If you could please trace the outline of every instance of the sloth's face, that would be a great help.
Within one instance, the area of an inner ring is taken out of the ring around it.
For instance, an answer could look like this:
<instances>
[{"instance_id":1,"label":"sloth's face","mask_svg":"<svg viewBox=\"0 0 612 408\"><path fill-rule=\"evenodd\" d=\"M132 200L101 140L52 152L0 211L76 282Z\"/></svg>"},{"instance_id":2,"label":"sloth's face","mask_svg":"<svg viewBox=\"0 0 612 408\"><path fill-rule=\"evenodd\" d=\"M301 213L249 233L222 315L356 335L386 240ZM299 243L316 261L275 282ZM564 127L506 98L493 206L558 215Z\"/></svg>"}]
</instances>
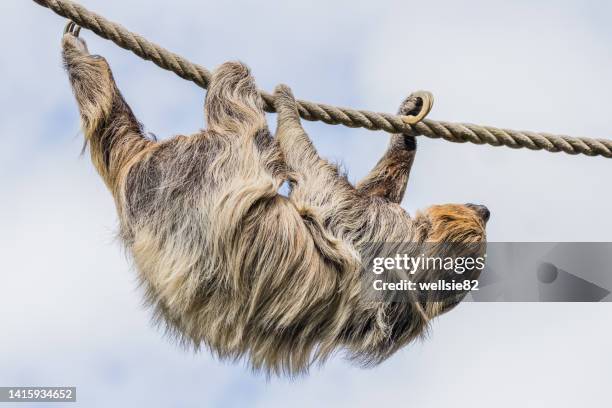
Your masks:
<instances>
[{"instance_id":1,"label":"sloth's face","mask_svg":"<svg viewBox=\"0 0 612 408\"><path fill-rule=\"evenodd\" d=\"M431 227L427 241L444 247L444 251L458 257L470 257L474 258L484 256L486 248L486 224L490 216L489 210L484 205L466 204L446 204L444 205L435 205L427 209L424 215L429 218ZM434 298L425 300L422 305L427 315L432 318L451 310L463 299L468 291L456 293L443 299ZM466 280L478 279L481 272L480 268L470 272L466 272L462 275Z\"/></svg>"},{"instance_id":2,"label":"sloth's face","mask_svg":"<svg viewBox=\"0 0 612 408\"><path fill-rule=\"evenodd\" d=\"M489 210L484 205L466 204L446 204L430 206L425 212L431 223L431 229L428 237L428 241L435 242L450 242L463 243L482 242L486 240L486 224L490 216Z\"/></svg>"}]
</instances>

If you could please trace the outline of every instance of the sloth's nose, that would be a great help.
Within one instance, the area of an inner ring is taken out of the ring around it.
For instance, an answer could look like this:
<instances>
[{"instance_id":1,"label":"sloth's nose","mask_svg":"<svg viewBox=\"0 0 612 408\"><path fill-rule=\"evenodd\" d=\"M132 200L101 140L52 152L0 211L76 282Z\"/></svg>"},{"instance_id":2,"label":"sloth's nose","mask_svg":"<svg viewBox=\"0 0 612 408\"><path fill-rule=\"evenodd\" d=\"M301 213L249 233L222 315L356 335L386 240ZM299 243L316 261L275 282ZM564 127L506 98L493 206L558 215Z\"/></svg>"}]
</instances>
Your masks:
<instances>
[{"instance_id":1,"label":"sloth's nose","mask_svg":"<svg viewBox=\"0 0 612 408\"><path fill-rule=\"evenodd\" d=\"M490 216L490 212L488 208L486 206L469 203L465 205L474 210L478 214L479 214L482 219L486 222L489 220Z\"/></svg>"}]
</instances>

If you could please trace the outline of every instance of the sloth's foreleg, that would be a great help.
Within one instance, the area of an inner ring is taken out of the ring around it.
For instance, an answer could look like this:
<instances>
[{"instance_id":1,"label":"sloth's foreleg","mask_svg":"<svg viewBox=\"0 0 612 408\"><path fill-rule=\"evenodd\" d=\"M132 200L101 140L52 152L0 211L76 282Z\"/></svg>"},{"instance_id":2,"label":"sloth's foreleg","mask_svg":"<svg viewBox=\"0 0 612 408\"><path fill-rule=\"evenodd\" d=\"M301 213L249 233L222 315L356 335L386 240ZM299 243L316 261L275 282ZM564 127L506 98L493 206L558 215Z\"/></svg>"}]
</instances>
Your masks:
<instances>
[{"instance_id":1,"label":"sloth's foreleg","mask_svg":"<svg viewBox=\"0 0 612 408\"><path fill-rule=\"evenodd\" d=\"M104 58L96 55L90 55L84 41L68 31L64 36L62 42L64 64L67 72L79 107L83 129L86 141L90 146L92 160L98 171L111 191L115 194L120 184L122 172L137 153L146 148L152 142L143 136L141 126L124 100L114 81L112 73L108 64Z\"/></svg>"},{"instance_id":2,"label":"sloth's foreleg","mask_svg":"<svg viewBox=\"0 0 612 408\"><path fill-rule=\"evenodd\" d=\"M399 204L403 199L410 172L413 164L416 152L416 138L412 136L400 134L395 134L391 136L389 145L387 150L377 164L365 178L358 183L356 187L362 194L382 197ZM415 96L410 96L403 102L398 111L398 115L407 115L413 113L409 110L412 105L408 103Z\"/></svg>"}]
</instances>

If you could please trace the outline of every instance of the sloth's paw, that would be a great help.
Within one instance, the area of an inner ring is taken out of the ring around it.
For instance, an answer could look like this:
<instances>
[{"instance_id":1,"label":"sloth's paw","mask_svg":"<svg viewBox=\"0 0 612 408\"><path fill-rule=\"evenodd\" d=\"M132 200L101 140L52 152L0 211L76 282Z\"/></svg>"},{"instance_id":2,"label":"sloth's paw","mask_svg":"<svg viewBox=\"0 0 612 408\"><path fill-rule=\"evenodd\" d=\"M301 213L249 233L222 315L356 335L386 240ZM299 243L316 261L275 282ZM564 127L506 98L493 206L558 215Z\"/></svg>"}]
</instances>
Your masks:
<instances>
[{"instance_id":1,"label":"sloth's paw","mask_svg":"<svg viewBox=\"0 0 612 408\"><path fill-rule=\"evenodd\" d=\"M71 21L67 26L62 39L62 54L65 68L72 74L75 73L81 69L86 69L98 66L100 67L107 66L104 58L98 55L90 55L86 42L78 36L80 28L73 23Z\"/></svg>"},{"instance_id":2,"label":"sloth's paw","mask_svg":"<svg viewBox=\"0 0 612 408\"><path fill-rule=\"evenodd\" d=\"M88 55L89 54L87 46L85 41L79 37L81 27L77 25L71 21L65 26L64 35L62 41L62 45L64 53L71 52Z\"/></svg>"},{"instance_id":3,"label":"sloth's paw","mask_svg":"<svg viewBox=\"0 0 612 408\"><path fill-rule=\"evenodd\" d=\"M62 54L66 68L69 68L78 64L78 63L83 62L86 58L90 56L85 41L71 34L66 33L68 34L64 34L62 41Z\"/></svg>"},{"instance_id":4,"label":"sloth's paw","mask_svg":"<svg viewBox=\"0 0 612 408\"><path fill-rule=\"evenodd\" d=\"M294 108L296 104L295 98L292 92L291 88L284 84L280 84L275 87L274 92L274 98L275 106L278 110L283 107L287 107Z\"/></svg>"}]
</instances>

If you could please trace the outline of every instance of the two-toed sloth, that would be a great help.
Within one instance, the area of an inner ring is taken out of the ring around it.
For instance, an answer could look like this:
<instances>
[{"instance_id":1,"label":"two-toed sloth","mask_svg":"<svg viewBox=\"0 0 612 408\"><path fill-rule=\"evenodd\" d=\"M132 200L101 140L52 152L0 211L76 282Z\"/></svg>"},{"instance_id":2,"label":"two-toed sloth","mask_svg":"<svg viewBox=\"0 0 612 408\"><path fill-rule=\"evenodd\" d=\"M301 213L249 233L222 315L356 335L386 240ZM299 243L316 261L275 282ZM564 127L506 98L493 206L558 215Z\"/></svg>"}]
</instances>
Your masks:
<instances>
[{"instance_id":1,"label":"two-toed sloth","mask_svg":"<svg viewBox=\"0 0 612 408\"><path fill-rule=\"evenodd\" d=\"M120 235L134 262L150 303L168 327L189 345L206 347L221 358L246 359L252 367L274 373L299 374L339 350L367 365L380 362L425 331L429 320L455 306L457 300L428 301L422 298L400 302L381 302L365 296L363 260L379 256L380 242L441 242L484 243L488 210L482 206L453 204L432 206L412 217L400 206L416 151L415 137L401 134L392 135L388 150L366 178L354 187L336 167L320 157L300 123L295 99L287 86L278 86L275 92L275 105L278 115L276 135L272 138L265 119L262 100L247 67L235 62L222 64L213 74L204 105L207 130L158 142L147 137L117 88L107 61L99 56L90 55L84 42L68 31L63 37L63 58L80 111L83 130L95 166L114 197L120 222ZM289 196L280 195L278 190L287 179L291 186ZM406 99L398 113L407 114L408 105L414 111L414 100Z\"/></svg>"}]
</instances>

